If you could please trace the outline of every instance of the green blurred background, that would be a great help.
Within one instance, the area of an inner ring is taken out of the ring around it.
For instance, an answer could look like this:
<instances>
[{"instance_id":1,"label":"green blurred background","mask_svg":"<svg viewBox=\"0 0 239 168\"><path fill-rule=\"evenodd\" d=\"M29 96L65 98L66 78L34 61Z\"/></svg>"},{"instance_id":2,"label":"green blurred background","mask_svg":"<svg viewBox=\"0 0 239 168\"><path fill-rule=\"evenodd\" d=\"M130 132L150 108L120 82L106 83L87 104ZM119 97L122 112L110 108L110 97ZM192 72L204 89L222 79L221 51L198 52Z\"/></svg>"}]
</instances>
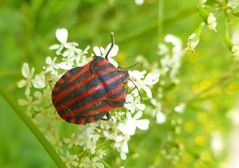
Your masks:
<instances>
[{"instance_id":1,"label":"green blurred background","mask_svg":"<svg viewBox=\"0 0 239 168\"><path fill-rule=\"evenodd\" d=\"M1 87L5 89L16 101L24 92L16 88L16 81L21 79L21 66L24 61L35 67L38 73L44 64L45 57L54 53L49 50L49 46L56 43L55 34L55 29L63 27L67 28L69 32L69 41L74 41L78 42L81 48L96 45L106 46L110 40L110 31L115 33L116 42L120 47L120 52L117 59L124 68L136 62L134 60L137 55L142 55L151 62L159 61L160 59L157 53L157 46L166 34L170 33L176 35L182 39L185 45L189 36L202 20L197 12L197 2L188 0L176 1L178 0L166 1L146 0L144 4L140 6L136 5L134 0L128 1L106 0L108 1L92 0L53 0L49 1L43 0L9 0L0 2L0 81ZM223 42L222 30L223 26L218 25L218 33L211 31L204 31L202 35L201 41L196 53L189 54L184 57L180 74L181 82L175 89L170 91L168 98L173 104L193 97L194 90L204 86L204 84L230 70L230 66L233 65L231 56ZM27 167L57 167L33 135L9 106L1 96L0 99L0 167L8 168ZM208 91L206 95L190 105L187 113L182 116L187 121L194 121L197 126L196 132L184 134L185 139L193 139L199 135L204 135L206 124L211 121L211 118L215 118L216 122L214 126L226 133L230 127L230 121L225 117L227 111L235 104L238 91L238 78L234 78L227 82L220 82L213 89ZM123 162L126 167L146 167L152 164L157 166L158 159L157 154L160 149L161 137L167 127L152 123L150 127L149 133L136 135L130 142L130 147L140 153L140 157L130 157L127 161ZM201 124L197 117L200 112L206 116L206 120ZM203 106L208 103L212 105L211 112L204 111ZM217 167L217 162L220 158L213 158L214 161L210 162L209 167ZM209 148L210 144L205 144L193 150L201 150ZM149 151L152 155L147 155ZM196 156L191 157L196 160Z\"/></svg>"}]
</instances>

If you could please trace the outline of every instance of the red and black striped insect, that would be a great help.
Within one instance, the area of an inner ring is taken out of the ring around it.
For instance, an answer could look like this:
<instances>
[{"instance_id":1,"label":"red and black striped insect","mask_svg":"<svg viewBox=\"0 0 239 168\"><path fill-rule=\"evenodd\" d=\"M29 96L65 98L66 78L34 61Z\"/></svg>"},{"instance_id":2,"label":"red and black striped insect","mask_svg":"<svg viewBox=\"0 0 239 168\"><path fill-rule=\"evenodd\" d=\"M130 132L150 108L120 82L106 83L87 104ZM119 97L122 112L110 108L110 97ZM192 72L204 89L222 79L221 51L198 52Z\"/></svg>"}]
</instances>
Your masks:
<instances>
[{"instance_id":1,"label":"red and black striped insect","mask_svg":"<svg viewBox=\"0 0 239 168\"><path fill-rule=\"evenodd\" d=\"M110 47L106 54L105 58L98 56L94 56L92 61L91 61L82 67L77 67L70 70L65 73L56 83L52 91L52 101L55 108L58 113L62 119L68 122L76 124L83 124L96 121L100 119L105 120L109 120L110 116L109 111L122 107L124 105L126 97L126 92L125 85L129 79L129 75L127 70L122 68L117 68L112 64L108 60L108 56L114 45L114 39L113 34L111 34L112 42Z\"/></svg>"}]
</instances>

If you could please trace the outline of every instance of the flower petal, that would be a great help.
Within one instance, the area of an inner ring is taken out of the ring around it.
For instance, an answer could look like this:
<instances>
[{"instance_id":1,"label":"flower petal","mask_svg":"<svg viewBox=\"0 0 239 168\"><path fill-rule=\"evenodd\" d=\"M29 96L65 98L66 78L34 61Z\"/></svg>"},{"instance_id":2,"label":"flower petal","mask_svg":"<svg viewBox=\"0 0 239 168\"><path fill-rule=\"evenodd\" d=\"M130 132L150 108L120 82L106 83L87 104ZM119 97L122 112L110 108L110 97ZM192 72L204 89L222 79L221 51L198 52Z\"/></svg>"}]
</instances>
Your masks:
<instances>
[{"instance_id":1,"label":"flower petal","mask_svg":"<svg viewBox=\"0 0 239 168\"><path fill-rule=\"evenodd\" d=\"M159 75L160 77L159 73L154 72L152 73L147 74L147 75L144 80L147 85L152 85L156 84L159 80Z\"/></svg>"},{"instance_id":2,"label":"flower petal","mask_svg":"<svg viewBox=\"0 0 239 168\"><path fill-rule=\"evenodd\" d=\"M124 141L122 147L122 152L124 153L128 153L128 146L127 141Z\"/></svg>"},{"instance_id":3,"label":"flower petal","mask_svg":"<svg viewBox=\"0 0 239 168\"><path fill-rule=\"evenodd\" d=\"M118 63L113 59L112 58L108 58L109 62L115 66L113 67L118 67Z\"/></svg>"},{"instance_id":4,"label":"flower petal","mask_svg":"<svg viewBox=\"0 0 239 168\"><path fill-rule=\"evenodd\" d=\"M127 103L125 103L124 106L125 108L131 111L134 109L131 104Z\"/></svg>"},{"instance_id":5,"label":"flower petal","mask_svg":"<svg viewBox=\"0 0 239 168\"><path fill-rule=\"evenodd\" d=\"M93 49L94 54L97 56L101 56L101 52L99 47L98 46L94 46Z\"/></svg>"},{"instance_id":6,"label":"flower petal","mask_svg":"<svg viewBox=\"0 0 239 168\"><path fill-rule=\"evenodd\" d=\"M26 80L22 80L17 82L17 86L20 88L24 88L22 87L26 86L27 81Z\"/></svg>"},{"instance_id":7,"label":"flower petal","mask_svg":"<svg viewBox=\"0 0 239 168\"><path fill-rule=\"evenodd\" d=\"M106 57L104 56L105 50L103 47L100 47L101 55L102 57Z\"/></svg>"},{"instance_id":8,"label":"flower petal","mask_svg":"<svg viewBox=\"0 0 239 168\"><path fill-rule=\"evenodd\" d=\"M136 106L138 110L139 110L143 111L145 108L146 107L145 104L137 104Z\"/></svg>"},{"instance_id":9,"label":"flower petal","mask_svg":"<svg viewBox=\"0 0 239 168\"><path fill-rule=\"evenodd\" d=\"M143 88L146 93L148 97L148 98L152 98L152 93L150 88L146 86L143 87Z\"/></svg>"},{"instance_id":10,"label":"flower petal","mask_svg":"<svg viewBox=\"0 0 239 168\"><path fill-rule=\"evenodd\" d=\"M55 50L59 48L61 46L59 44L55 44L49 47L51 48L48 49L52 50Z\"/></svg>"},{"instance_id":11,"label":"flower petal","mask_svg":"<svg viewBox=\"0 0 239 168\"><path fill-rule=\"evenodd\" d=\"M29 65L26 63L24 63L22 67L22 75L26 78L30 77L31 73L30 72Z\"/></svg>"},{"instance_id":12,"label":"flower petal","mask_svg":"<svg viewBox=\"0 0 239 168\"><path fill-rule=\"evenodd\" d=\"M58 66L58 67L64 70L68 70L72 68L72 65L68 62L62 62L56 65Z\"/></svg>"},{"instance_id":13,"label":"flower petal","mask_svg":"<svg viewBox=\"0 0 239 168\"><path fill-rule=\"evenodd\" d=\"M52 64L53 62L50 56L48 56L45 61L47 65L48 64Z\"/></svg>"},{"instance_id":14,"label":"flower petal","mask_svg":"<svg viewBox=\"0 0 239 168\"><path fill-rule=\"evenodd\" d=\"M142 120L138 120L136 121L136 125L139 129L143 130L147 130L149 127L149 120L145 119L140 119Z\"/></svg>"},{"instance_id":15,"label":"flower petal","mask_svg":"<svg viewBox=\"0 0 239 168\"><path fill-rule=\"evenodd\" d=\"M126 160L127 157L125 153L120 153L120 156L122 160Z\"/></svg>"},{"instance_id":16,"label":"flower petal","mask_svg":"<svg viewBox=\"0 0 239 168\"><path fill-rule=\"evenodd\" d=\"M131 94L127 94L126 97L126 102L133 102L134 100L133 96Z\"/></svg>"},{"instance_id":17,"label":"flower petal","mask_svg":"<svg viewBox=\"0 0 239 168\"><path fill-rule=\"evenodd\" d=\"M175 112L179 113L183 113L185 109L186 105L185 103L180 103L180 104L176 106L174 110L175 110Z\"/></svg>"},{"instance_id":18,"label":"flower petal","mask_svg":"<svg viewBox=\"0 0 239 168\"><path fill-rule=\"evenodd\" d=\"M137 112L133 118L136 120L142 117L142 112L140 111L138 112Z\"/></svg>"},{"instance_id":19,"label":"flower petal","mask_svg":"<svg viewBox=\"0 0 239 168\"><path fill-rule=\"evenodd\" d=\"M129 120L128 118L125 124L125 129L126 127L124 134L126 135L130 135L130 136L135 134L136 126L135 120L131 118Z\"/></svg>"},{"instance_id":20,"label":"flower petal","mask_svg":"<svg viewBox=\"0 0 239 168\"><path fill-rule=\"evenodd\" d=\"M62 55L63 57L67 57L70 56L70 52L71 51L68 50L64 51Z\"/></svg>"},{"instance_id":21,"label":"flower petal","mask_svg":"<svg viewBox=\"0 0 239 168\"><path fill-rule=\"evenodd\" d=\"M67 29L63 28L59 28L61 29L57 29L56 32L56 36L57 40L61 43L66 43L67 41L68 36L68 32Z\"/></svg>"},{"instance_id":22,"label":"flower petal","mask_svg":"<svg viewBox=\"0 0 239 168\"><path fill-rule=\"evenodd\" d=\"M114 45L109 54L108 57L113 57L117 55L119 50L119 46L118 45ZM105 50L104 57L110 48L111 46L111 44L112 43L108 44Z\"/></svg>"},{"instance_id":23,"label":"flower petal","mask_svg":"<svg viewBox=\"0 0 239 168\"><path fill-rule=\"evenodd\" d=\"M45 77L44 74L37 74L33 80L32 82L34 87L37 88L44 88L46 85L45 81Z\"/></svg>"},{"instance_id":24,"label":"flower petal","mask_svg":"<svg viewBox=\"0 0 239 168\"><path fill-rule=\"evenodd\" d=\"M120 142L123 141L123 137L121 136L117 136L115 139L116 142Z\"/></svg>"},{"instance_id":25,"label":"flower petal","mask_svg":"<svg viewBox=\"0 0 239 168\"><path fill-rule=\"evenodd\" d=\"M165 122L166 121L166 117L165 114L164 114L161 112L157 112L156 116L157 122L158 123L160 124Z\"/></svg>"},{"instance_id":26,"label":"flower petal","mask_svg":"<svg viewBox=\"0 0 239 168\"><path fill-rule=\"evenodd\" d=\"M118 127L118 128L124 135L127 131L127 129L124 124L120 123Z\"/></svg>"}]
</instances>

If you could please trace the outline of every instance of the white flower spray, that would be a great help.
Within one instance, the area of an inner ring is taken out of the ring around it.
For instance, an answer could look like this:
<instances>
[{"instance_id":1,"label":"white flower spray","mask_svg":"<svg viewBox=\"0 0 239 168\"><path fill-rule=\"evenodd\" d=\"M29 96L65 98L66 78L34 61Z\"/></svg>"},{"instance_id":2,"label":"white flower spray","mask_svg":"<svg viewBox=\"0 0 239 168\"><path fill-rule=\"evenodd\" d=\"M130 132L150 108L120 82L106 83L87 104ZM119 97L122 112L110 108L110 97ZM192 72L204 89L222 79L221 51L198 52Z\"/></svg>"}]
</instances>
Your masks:
<instances>
[{"instance_id":1,"label":"white flower spray","mask_svg":"<svg viewBox=\"0 0 239 168\"><path fill-rule=\"evenodd\" d=\"M136 133L137 129L147 130L149 126L149 120L142 118L145 105L139 97L138 91L130 80L127 87L130 92L127 96L126 102L123 108L115 110L111 112L111 120L107 121L100 121L84 125L71 125L72 127L71 131L64 132L61 128L69 124L65 122L59 117L52 104L51 99L51 94L52 88L57 80L68 70L77 66L83 66L92 60L92 56L88 56L89 47L83 50L79 48L77 43L67 41L68 35L68 31L63 28L56 31L56 37L60 44L55 44L50 47L51 50L55 50L56 54L54 57L48 56L45 61L46 62L42 72L34 75L35 69L29 67L28 63L24 63L22 67L22 75L25 78L17 83L18 87L25 88L25 98L19 100L19 104L27 107L27 113L41 130L46 137L55 147L57 152L65 163L67 167L78 167L101 168L105 166L103 159L107 154L106 149L110 148L118 151L122 160L126 159L129 151L128 147L128 143L131 137ZM152 98L152 86L158 82L159 74L155 72L149 73L147 75L146 71L129 71L129 76L131 79L137 86L142 95L143 98ZM112 58L118 54L119 47L115 45L108 58L113 65L117 67L118 63ZM109 44L105 49L102 47L93 47L95 54L104 56L109 46Z\"/></svg>"},{"instance_id":2,"label":"white flower spray","mask_svg":"<svg viewBox=\"0 0 239 168\"><path fill-rule=\"evenodd\" d=\"M156 123L161 124L165 123L167 119L167 115L165 111L165 109L163 109L163 99L165 95L164 91L167 86L171 85L175 85L179 83L178 73L181 66L181 61L182 57L184 54L184 49L183 49L181 40L177 37L171 34L167 34L164 39L164 42L159 44L158 47L158 54L160 58L160 63L154 63L153 68L153 72L147 75L146 80L148 85L152 84L156 84L156 86L157 90L156 95L152 96L152 92L147 94L151 99L150 99L152 107L153 108L147 110L147 112L150 112L152 116L156 118ZM171 109L171 110L180 113L182 113L186 105L185 103L179 102L180 103ZM151 79L151 82L149 81L147 79ZM141 60L143 59L138 59ZM131 106L133 105L132 103Z\"/></svg>"}]
</instances>

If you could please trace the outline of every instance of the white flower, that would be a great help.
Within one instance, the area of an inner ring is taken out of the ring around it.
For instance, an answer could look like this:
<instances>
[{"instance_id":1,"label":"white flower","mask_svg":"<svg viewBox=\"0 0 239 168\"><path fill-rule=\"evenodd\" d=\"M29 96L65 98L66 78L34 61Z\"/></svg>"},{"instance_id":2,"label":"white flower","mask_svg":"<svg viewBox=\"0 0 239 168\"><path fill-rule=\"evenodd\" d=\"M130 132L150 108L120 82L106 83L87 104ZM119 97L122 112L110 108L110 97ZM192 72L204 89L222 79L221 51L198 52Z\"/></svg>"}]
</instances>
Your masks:
<instances>
[{"instance_id":1,"label":"white flower","mask_svg":"<svg viewBox=\"0 0 239 168\"><path fill-rule=\"evenodd\" d=\"M139 111L143 111L145 109L145 105L144 104L140 102L140 98L138 97L134 98L131 94L127 94L126 99L126 104L125 102L124 107L131 111L132 113L136 111L135 110Z\"/></svg>"},{"instance_id":2,"label":"white flower","mask_svg":"<svg viewBox=\"0 0 239 168\"><path fill-rule=\"evenodd\" d=\"M47 65L47 66L42 67L45 69L45 72L51 72L53 74L57 74L56 70L59 68L56 62L56 57L53 58L53 59L49 56L48 56L45 61Z\"/></svg>"},{"instance_id":3,"label":"white flower","mask_svg":"<svg viewBox=\"0 0 239 168\"><path fill-rule=\"evenodd\" d=\"M95 131L96 128L95 125L89 125L91 124L87 125L85 129L82 133L78 135L79 145L83 147L84 150L88 150L92 153L90 154L94 154L96 149L96 143L100 137L99 134L96 134Z\"/></svg>"},{"instance_id":4,"label":"white flower","mask_svg":"<svg viewBox=\"0 0 239 168\"><path fill-rule=\"evenodd\" d=\"M131 79L135 81L139 81L143 79L145 77L146 71L142 71L134 70L133 71L129 71L129 75ZM132 84L131 86L133 86Z\"/></svg>"},{"instance_id":5,"label":"white flower","mask_svg":"<svg viewBox=\"0 0 239 168\"><path fill-rule=\"evenodd\" d=\"M122 160L125 160L127 156L126 157L126 153L128 153L128 142L131 136L135 134L136 128L138 128L142 130L148 130L149 120L145 119L138 119L142 117L142 112L137 112L133 118L131 115L131 113L127 113L127 119L125 123L126 124L120 123L118 127L119 129L123 134L123 135L116 136L115 141L116 142L114 146L121 153L120 155Z\"/></svg>"},{"instance_id":6,"label":"white flower","mask_svg":"<svg viewBox=\"0 0 239 168\"><path fill-rule=\"evenodd\" d=\"M213 13L210 13L208 16L207 20L207 24L209 29L212 30L216 31L217 21L217 20Z\"/></svg>"},{"instance_id":7,"label":"white flower","mask_svg":"<svg viewBox=\"0 0 239 168\"><path fill-rule=\"evenodd\" d=\"M160 73L155 71L156 72L154 72L147 74L144 80L144 82L151 86L152 85L154 85L159 81Z\"/></svg>"},{"instance_id":8,"label":"white flower","mask_svg":"<svg viewBox=\"0 0 239 168\"><path fill-rule=\"evenodd\" d=\"M166 116L162 111L162 105L161 103L156 101L156 99L151 99L151 103L154 107L154 109L152 111L152 116L157 118L156 119L156 120L158 124L161 124L165 122L166 120Z\"/></svg>"},{"instance_id":9,"label":"white flower","mask_svg":"<svg viewBox=\"0 0 239 168\"><path fill-rule=\"evenodd\" d=\"M203 28L204 28L205 24L204 22L200 23L199 25L189 37L188 36L187 46L185 50L191 51L194 52L196 47L198 44L200 40L200 36Z\"/></svg>"},{"instance_id":10,"label":"white flower","mask_svg":"<svg viewBox=\"0 0 239 168\"><path fill-rule=\"evenodd\" d=\"M187 46L186 50L194 51L199 42L199 38L196 33L194 33L190 35L188 39Z\"/></svg>"},{"instance_id":11,"label":"white flower","mask_svg":"<svg viewBox=\"0 0 239 168\"><path fill-rule=\"evenodd\" d=\"M101 131L105 138L109 140L114 140L117 135L118 137L119 131L119 129L117 127L117 123L114 121L113 120L114 117L112 115L112 120L110 120L106 122L100 122L100 125Z\"/></svg>"},{"instance_id":12,"label":"white flower","mask_svg":"<svg viewBox=\"0 0 239 168\"><path fill-rule=\"evenodd\" d=\"M129 75L130 79L132 79L135 84L134 86L134 84L130 81L129 80L128 85L130 88L134 87L134 89L136 84L137 87L140 91L142 89L144 90L148 97L148 98L152 98L152 93L150 87L153 82L152 81L148 82L153 78L147 77L146 81L145 79L142 79L145 77L146 71L141 71L136 70L132 71L129 71ZM132 92L135 96L138 96L138 91L134 90L136 91ZM154 82L157 79L153 79Z\"/></svg>"},{"instance_id":13,"label":"white flower","mask_svg":"<svg viewBox=\"0 0 239 168\"><path fill-rule=\"evenodd\" d=\"M50 101L51 99L51 90L52 90L49 86L43 89L45 90L41 91L43 92L37 91L34 92L34 96L37 100L40 104L41 103L45 101Z\"/></svg>"},{"instance_id":14,"label":"white flower","mask_svg":"<svg viewBox=\"0 0 239 168\"><path fill-rule=\"evenodd\" d=\"M71 147L75 146L79 145L79 140L75 133L73 133L70 138L65 138L64 141L68 146L69 148L73 148Z\"/></svg>"},{"instance_id":15,"label":"white flower","mask_svg":"<svg viewBox=\"0 0 239 168\"><path fill-rule=\"evenodd\" d=\"M56 54L58 55L62 55L64 57L72 57L76 54L78 54L82 52L82 50L75 47L79 46L78 45L78 44L74 42L67 42L68 34L68 33L67 29L63 28L61 28L56 30L56 36L57 40L61 43L59 44L55 44L51 46L50 45L50 50L56 50Z\"/></svg>"},{"instance_id":16,"label":"white flower","mask_svg":"<svg viewBox=\"0 0 239 168\"><path fill-rule=\"evenodd\" d=\"M27 111L30 112L31 110L36 111L38 111L39 108L38 107L39 102L32 99L34 98L30 97L32 96L26 95L26 99L19 99L18 101L19 105L23 106L27 106Z\"/></svg>"},{"instance_id":17,"label":"white flower","mask_svg":"<svg viewBox=\"0 0 239 168\"><path fill-rule=\"evenodd\" d=\"M149 121L150 120L144 119L138 119L141 118L142 114L142 112L140 111L136 113L134 117L132 117L130 113L127 113L127 119L125 123L125 124L120 123L118 127L122 133L127 135L131 135L131 136L135 134L136 128L138 128L142 130L146 130L148 129Z\"/></svg>"},{"instance_id":18,"label":"white flower","mask_svg":"<svg viewBox=\"0 0 239 168\"><path fill-rule=\"evenodd\" d=\"M34 79L32 81L34 87L39 89L42 88L46 87L46 82L45 75L42 73L35 75Z\"/></svg>"},{"instance_id":19,"label":"white flower","mask_svg":"<svg viewBox=\"0 0 239 168\"><path fill-rule=\"evenodd\" d=\"M160 75L163 76L169 75L170 79L171 77L172 82L177 83L178 80L177 80L176 76L181 65L181 57L183 56L184 52L182 48L182 43L180 39L174 35L168 34L167 36L166 34L164 41L165 39L166 44L159 44L159 50L158 52L161 57L160 62L161 64ZM173 47L170 47L168 46L173 45Z\"/></svg>"},{"instance_id":20,"label":"white flower","mask_svg":"<svg viewBox=\"0 0 239 168\"><path fill-rule=\"evenodd\" d=\"M120 155L122 160L126 160L127 156L126 154L129 152L128 147L128 141L130 140L130 136L128 135L124 135L122 136L118 136L115 138L115 142L114 146L120 153Z\"/></svg>"},{"instance_id":21,"label":"white flower","mask_svg":"<svg viewBox=\"0 0 239 168\"><path fill-rule=\"evenodd\" d=\"M144 0L135 0L136 5L142 5L144 2Z\"/></svg>"},{"instance_id":22,"label":"white flower","mask_svg":"<svg viewBox=\"0 0 239 168\"><path fill-rule=\"evenodd\" d=\"M25 79L22 80L17 83L17 86L20 88L26 87L25 94L28 95L30 94L30 89L32 85L32 79L34 74L34 70L36 69L32 68L30 71L29 65L26 63L24 63L22 67L22 74Z\"/></svg>"},{"instance_id":23,"label":"white flower","mask_svg":"<svg viewBox=\"0 0 239 168\"><path fill-rule=\"evenodd\" d=\"M119 49L119 46L115 44L111 50L108 56L108 58L109 62L113 64L116 67L118 67L118 63L111 57L115 57L118 53ZM111 43L107 45L106 49L102 48L104 47L99 47L95 46L93 49L94 53L96 56L100 56L104 58L105 58L106 54L110 48L111 44Z\"/></svg>"},{"instance_id":24,"label":"white flower","mask_svg":"<svg viewBox=\"0 0 239 168\"><path fill-rule=\"evenodd\" d=\"M158 45L158 54L161 55L166 55L169 51L168 47L167 46L167 45L161 43L159 44Z\"/></svg>"},{"instance_id":25,"label":"white flower","mask_svg":"<svg viewBox=\"0 0 239 168\"><path fill-rule=\"evenodd\" d=\"M77 163L78 159L78 156L73 154L71 154L67 151L65 156L62 157L62 159L68 168L71 168L73 165L74 167L78 166L78 161Z\"/></svg>"},{"instance_id":26,"label":"white flower","mask_svg":"<svg viewBox=\"0 0 239 168\"><path fill-rule=\"evenodd\" d=\"M185 103L180 103L180 104L176 106L174 110L175 110L175 112L179 113L183 113L185 109L186 105Z\"/></svg>"},{"instance_id":27,"label":"white flower","mask_svg":"<svg viewBox=\"0 0 239 168\"><path fill-rule=\"evenodd\" d=\"M68 36L68 32L67 29L63 28L59 28L58 30L57 28L55 35L56 33L56 36L57 40L61 43L66 43L67 41Z\"/></svg>"},{"instance_id":28,"label":"white flower","mask_svg":"<svg viewBox=\"0 0 239 168\"><path fill-rule=\"evenodd\" d=\"M71 62L67 61L59 63L56 65L61 69L65 70L69 70L73 68L73 66Z\"/></svg>"},{"instance_id":29,"label":"white flower","mask_svg":"<svg viewBox=\"0 0 239 168\"><path fill-rule=\"evenodd\" d=\"M169 34L165 36L165 42L173 44L174 48L173 46L173 50L174 54L176 52L182 52L182 44L181 40L177 37L171 34Z\"/></svg>"}]
</instances>

